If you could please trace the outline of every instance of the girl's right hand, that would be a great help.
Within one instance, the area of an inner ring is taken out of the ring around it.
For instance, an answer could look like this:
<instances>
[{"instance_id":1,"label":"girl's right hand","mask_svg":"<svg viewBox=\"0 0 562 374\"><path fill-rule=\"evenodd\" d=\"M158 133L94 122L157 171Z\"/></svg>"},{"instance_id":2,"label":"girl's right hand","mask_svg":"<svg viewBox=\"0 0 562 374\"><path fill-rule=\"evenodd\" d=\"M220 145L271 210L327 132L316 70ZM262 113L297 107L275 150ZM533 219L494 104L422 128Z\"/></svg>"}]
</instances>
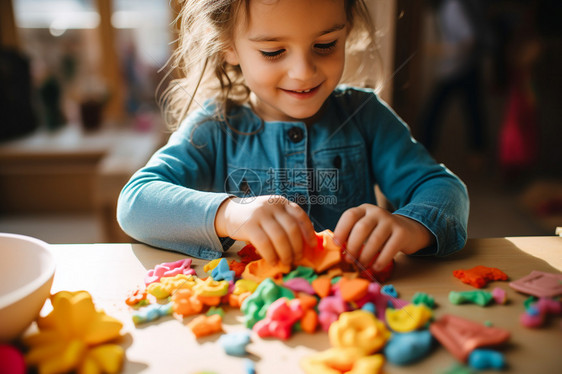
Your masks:
<instances>
[{"instance_id":1,"label":"girl's right hand","mask_svg":"<svg viewBox=\"0 0 562 374\"><path fill-rule=\"evenodd\" d=\"M247 198L231 198L224 201L218 209L215 220L215 229L219 237L226 237L251 243L262 257L270 264L275 265L279 260L284 264L289 264L302 258L305 245L313 247L317 246L317 241L312 223L304 210L298 205L281 196L273 195L267 195L257 197L249 202Z\"/></svg>"}]
</instances>

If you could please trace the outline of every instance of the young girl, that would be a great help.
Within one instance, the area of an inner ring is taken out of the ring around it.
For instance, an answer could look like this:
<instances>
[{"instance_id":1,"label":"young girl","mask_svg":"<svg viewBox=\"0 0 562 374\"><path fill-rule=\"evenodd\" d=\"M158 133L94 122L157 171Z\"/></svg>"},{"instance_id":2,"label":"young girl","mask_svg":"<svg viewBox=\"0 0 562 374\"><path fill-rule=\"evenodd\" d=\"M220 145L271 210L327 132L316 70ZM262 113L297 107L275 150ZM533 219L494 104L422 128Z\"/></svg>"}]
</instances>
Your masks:
<instances>
[{"instance_id":1,"label":"young girl","mask_svg":"<svg viewBox=\"0 0 562 374\"><path fill-rule=\"evenodd\" d=\"M236 240L251 242L266 261L289 263L300 258L305 246L316 246L314 231L333 230L335 239L346 247L347 261L379 271L399 252L424 255L444 255L461 249L465 243L468 212L468 197L464 184L442 165L437 164L411 136L408 128L371 90L340 86L347 51L361 43L369 48L372 34L368 13L363 0L185 0L179 18L180 35L173 66L183 77L172 82L163 99L171 119L179 124L166 145L153 156L146 166L134 174L121 193L118 204L118 220L124 231L134 238L152 245L207 259L217 258ZM376 205L374 184L379 186L396 210L392 213ZM196 94L210 95L203 103Z\"/></svg>"}]
</instances>

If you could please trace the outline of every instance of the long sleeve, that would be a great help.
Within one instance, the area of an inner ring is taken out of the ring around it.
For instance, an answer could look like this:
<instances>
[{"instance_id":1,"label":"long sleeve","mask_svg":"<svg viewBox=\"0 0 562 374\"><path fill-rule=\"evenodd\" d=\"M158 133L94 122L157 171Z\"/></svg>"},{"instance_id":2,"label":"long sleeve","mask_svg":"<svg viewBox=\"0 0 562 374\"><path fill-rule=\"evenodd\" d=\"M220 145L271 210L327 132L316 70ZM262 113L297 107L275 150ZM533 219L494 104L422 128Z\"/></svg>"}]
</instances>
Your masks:
<instances>
[{"instance_id":1,"label":"long sleeve","mask_svg":"<svg viewBox=\"0 0 562 374\"><path fill-rule=\"evenodd\" d=\"M398 117L393 111L375 97L371 97L372 102L368 109L361 111L360 122L365 128L361 131L366 133L371 146L370 160L373 174L382 191L395 208L394 214L399 214L413 219L424 225L436 237L436 245L419 251L417 255L445 255L461 249L466 244L469 207L468 192L463 182L442 164L437 164L422 145L412 138L409 128ZM375 117L376 123L372 122Z\"/></svg>"},{"instance_id":2,"label":"long sleeve","mask_svg":"<svg viewBox=\"0 0 562 374\"><path fill-rule=\"evenodd\" d=\"M214 219L219 206L229 195L225 193L211 192L224 190L218 186L221 182L216 176L223 173L217 160L221 157L221 147L217 147L220 131L217 124L212 122L197 123L197 117L187 121L171 136L167 144L155 153L144 168L136 172L124 187L118 200L117 219L123 230L133 238L151 245L206 259L217 258L222 255L223 246L214 229Z\"/></svg>"}]
</instances>

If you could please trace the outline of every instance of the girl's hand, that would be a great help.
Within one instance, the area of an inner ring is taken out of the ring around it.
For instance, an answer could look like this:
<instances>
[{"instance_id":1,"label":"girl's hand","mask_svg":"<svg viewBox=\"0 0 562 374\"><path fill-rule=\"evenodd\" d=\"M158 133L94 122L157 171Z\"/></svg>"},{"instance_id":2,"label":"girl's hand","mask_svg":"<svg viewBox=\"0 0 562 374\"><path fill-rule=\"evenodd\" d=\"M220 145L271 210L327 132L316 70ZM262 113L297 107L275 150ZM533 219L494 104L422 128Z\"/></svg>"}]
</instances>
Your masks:
<instances>
[{"instance_id":1,"label":"girl's hand","mask_svg":"<svg viewBox=\"0 0 562 374\"><path fill-rule=\"evenodd\" d=\"M377 206L368 204L363 205L349 209L343 213L338 222L334 232L335 240L342 245L346 242L346 260L351 263L360 263L367 268L372 267L375 271L379 271L389 264L398 252L411 254L433 243L434 237L426 227L416 221L400 215L392 214L386 210ZM374 261L379 252L379 257Z\"/></svg>"},{"instance_id":2,"label":"girl's hand","mask_svg":"<svg viewBox=\"0 0 562 374\"><path fill-rule=\"evenodd\" d=\"M215 230L220 237L228 237L249 242L254 246L259 254L270 264L276 264L279 260L285 264L291 264L294 260L299 260L302 256L305 245L316 247L317 241L313 226L305 211L296 204L281 196L269 195L267 196L259 196L248 202L248 199L234 198L228 199L219 207L215 220Z\"/></svg>"}]
</instances>

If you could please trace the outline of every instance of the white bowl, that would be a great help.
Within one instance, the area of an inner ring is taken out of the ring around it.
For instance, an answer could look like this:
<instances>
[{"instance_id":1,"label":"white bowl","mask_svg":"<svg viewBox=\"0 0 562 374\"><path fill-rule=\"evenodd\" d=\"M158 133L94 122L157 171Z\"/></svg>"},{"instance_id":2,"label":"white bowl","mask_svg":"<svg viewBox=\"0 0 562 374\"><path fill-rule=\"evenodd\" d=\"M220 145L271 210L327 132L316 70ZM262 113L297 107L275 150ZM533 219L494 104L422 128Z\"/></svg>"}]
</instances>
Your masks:
<instances>
[{"instance_id":1,"label":"white bowl","mask_svg":"<svg viewBox=\"0 0 562 374\"><path fill-rule=\"evenodd\" d=\"M49 296L55 270L55 259L49 248L48 244L38 239L21 235L0 233L0 342L8 342L17 338L37 317L44 303Z\"/></svg>"}]
</instances>

